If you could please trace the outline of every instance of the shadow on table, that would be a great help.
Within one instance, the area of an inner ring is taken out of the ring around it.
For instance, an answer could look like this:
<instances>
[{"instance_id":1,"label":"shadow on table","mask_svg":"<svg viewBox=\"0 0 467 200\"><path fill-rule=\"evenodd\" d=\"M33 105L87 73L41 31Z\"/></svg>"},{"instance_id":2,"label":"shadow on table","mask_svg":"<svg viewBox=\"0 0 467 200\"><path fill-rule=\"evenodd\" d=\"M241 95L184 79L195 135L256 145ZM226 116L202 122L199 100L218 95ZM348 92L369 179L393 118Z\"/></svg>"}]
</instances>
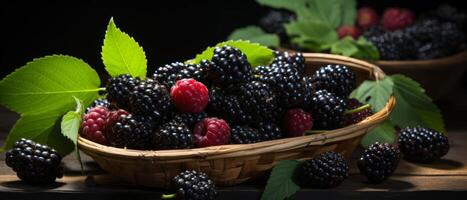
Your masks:
<instances>
[{"instance_id":1,"label":"shadow on table","mask_svg":"<svg viewBox=\"0 0 467 200\"><path fill-rule=\"evenodd\" d=\"M5 187L17 189L22 189L30 191L31 190L39 190L37 191L48 190L53 189L61 187L66 184L64 182L60 182L57 180L59 182L56 182L49 184L45 185L41 184L36 185L28 184L22 181L18 180L16 181L9 181L0 183L3 187Z\"/></svg>"},{"instance_id":2,"label":"shadow on table","mask_svg":"<svg viewBox=\"0 0 467 200\"><path fill-rule=\"evenodd\" d=\"M367 179L362 175L354 175L354 176L349 179L351 180L344 181L343 185L338 188L343 190L348 189L352 191L359 190L377 190L398 191L407 190L416 187L415 185L409 182L403 180L399 180L393 179L392 175L389 179L388 179L379 184L369 183Z\"/></svg>"},{"instance_id":3,"label":"shadow on table","mask_svg":"<svg viewBox=\"0 0 467 200\"><path fill-rule=\"evenodd\" d=\"M464 167L464 164L460 162L454 160L446 159L442 158L442 159L435 161L432 163L428 163L426 164L422 163L418 163L416 164L424 167L436 169L443 170L452 170L462 168Z\"/></svg>"}]
</instances>

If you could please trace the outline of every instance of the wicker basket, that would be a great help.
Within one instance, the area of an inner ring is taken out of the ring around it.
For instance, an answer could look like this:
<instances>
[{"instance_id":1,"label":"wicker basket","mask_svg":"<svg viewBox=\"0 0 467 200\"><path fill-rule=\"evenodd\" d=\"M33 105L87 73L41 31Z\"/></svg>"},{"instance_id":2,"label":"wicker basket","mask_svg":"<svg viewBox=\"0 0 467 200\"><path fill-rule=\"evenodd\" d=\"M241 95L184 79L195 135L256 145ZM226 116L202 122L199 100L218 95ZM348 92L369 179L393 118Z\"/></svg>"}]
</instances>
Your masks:
<instances>
[{"instance_id":1,"label":"wicker basket","mask_svg":"<svg viewBox=\"0 0 467 200\"><path fill-rule=\"evenodd\" d=\"M178 150L145 151L124 149L101 145L80 137L78 139L78 145L81 150L92 157L102 168L110 173L136 185L158 187L167 187L170 179L181 171L187 169L199 170L206 173L219 185L227 186L242 183L267 174L274 165L281 160L310 158L322 152L335 151L340 153L347 158L359 144L363 135L388 117L395 104L395 100L392 96L383 109L361 122L353 125L319 134L268 141L252 144L226 145L192 149ZM386 75L376 66L366 62L346 57L326 54L305 54L307 65L307 73L311 73L315 69L325 64L331 63L349 66L356 71L359 83L365 79L381 79Z\"/></svg>"}]
</instances>

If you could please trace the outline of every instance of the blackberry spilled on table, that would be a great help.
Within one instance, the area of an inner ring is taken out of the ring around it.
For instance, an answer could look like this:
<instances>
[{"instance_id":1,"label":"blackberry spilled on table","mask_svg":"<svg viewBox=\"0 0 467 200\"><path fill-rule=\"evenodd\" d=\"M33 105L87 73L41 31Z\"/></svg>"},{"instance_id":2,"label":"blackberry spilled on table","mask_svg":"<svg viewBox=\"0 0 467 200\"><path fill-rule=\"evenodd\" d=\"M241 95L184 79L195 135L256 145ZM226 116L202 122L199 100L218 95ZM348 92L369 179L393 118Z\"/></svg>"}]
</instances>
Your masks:
<instances>
[{"instance_id":1,"label":"blackberry spilled on table","mask_svg":"<svg viewBox=\"0 0 467 200\"><path fill-rule=\"evenodd\" d=\"M108 108L110 108L110 102L106 99L97 99L93 101L90 106L87 107L85 113L87 113L93 108L98 106Z\"/></svg>"},{"instance_id":2,"label":"blackberry spilled on table","mask_svg":"<svg viewBox=\"0 0 467 200\"><path fill-rule=\"evenodd\" d=\"M265 83L258 81L252 81L241 85L238 89L238 98L243 108L245 108L255 121L262 121L273 120L277 118L278 116L277 110L279 109L278 100L275 93L269 85Z\"/></svg>"},{"instance_id":3,"label":"blackberry spilled on table","mask_svg":"<svg viewBox=\"0 0 467 200\"><path fill-rule=\"evenodd\" d=\"M140 80L139 78L133 78L131 75L127 74L123 74L125 75L120 75L116 77L111 78L106 88L107 94L107 100L111 103L115 105L119 108L129 110L130 107L129 104L130 95L135 87L139 84Z\"/></svg>"},{"instance_id":4,"label":"blackberry spilled on table","mask_svg":"<svg viewBox=\"0 0 467 200\"><path fill-rule=\"evenodd\" d=\"M166 116L172 108L169 92L165 86L152 79L147 79L139 83L134 89L131 93L130 99L131 111L136 114L140 115L151 116L155 123L162 124L162 122Z\"/></svg>"},{"instance_id":5,"label":"blackberry spilled on table","mask_svg":"<svg viewBox=\"0 0 467 200\"><path fill-rule=\"evenodd\" d=\"M181 200L214 200L218 199L218 194L216 190L215 184L205 173L192 170L189 170L182 172L176 176L172 180L172 185L171 187L174 194L168 195L163 195L161 199L168 199L175 198Z\"/></svg>"},{"instance_id":6,"label":"blackberry spilled on table","mask_svg":"<svg viewBox=\"0 0 467 200\"><path fill-rule=\"evenodd\" d=\"M54 182L56 178L61 178L63 169L60 165L61 161L61 156L53 149L47 146L22 138L14 144L13 148L6 152L5 161L7 166L11 167L16 173L19 178L24 181L31 184L48 184Z\"/></svg>"},{"instance_id":7,"label":"blackberry spilled on table","mask_svg":"<svg viewBox=\"0 0 467 200\"><path fill-rule=\"evenodd\" d=\"M242 106L238 96L231 94L227 94L226 91L220 88L211 88L210 93L210 103L208 106L208 115L215 116L227 120L231 124L247 124L252 121L252 117L250 113Z\"/></svg>"},{"instance_id":8,"label":"blackberry spilled on table","mask_svg":"<svg viewBox=\"0 0 467 200\"><path fill-rule=\"evenodd\" d=\"M127 114L123 114L118 117L116 122L106 134L107 140L111 146L122 148L135 149L146 150L152 148L151 142L154 134L153 133L154 126L153 119L149 116Z\"/></svg>"},{"instance_id":9,"label":"blackberry spilled on table","mask_svg":"<svg viewBox=\"0 0 467 200\"><path fill-rule=\"evenodd\" d=\"M368 178L369 182L375 183L379 183L385 180L394 173L397 167L401 156L400 151L397 147L386 143L382 144L376 142L364 150L362 154L357 163L359 168L360 172Z\"/></svg>"},{"instance_id":10,"label":"blackberry spilled on table","mask_svg":"<svg viewBox=\"0 0 467 200\"><path fill-rule=\"evenodd\" d=\"M253 128L249 126L244 125L242 126L236 125L231 127L231 143L236 144L248 144L255 143L263 141L263 137L261 133L258 132L258 130Z\"/></svg>"},{"instance_id":11,"label":"blackberry spilled on table","mask_svg":"<svg viewBox=\"0 0 467 200\"><path fill-rule=\"evenodd\" d=\"M186 124L180 122L174 121L170 121L159 128L155 133L153 141L153 147L158 150L171 149L179 149L194 148L194 137L192 133Z\"/></svg>"},{"instance_id":12,"label":"blackberry spilled on table","mask_svg":"<svg viewBox=\"0 0 467 200\"><path fill-rule=\"evenodd\" d=\"M347 67L342 65L326 65L326 66L319 68L313 75L310 80L313 85L314 85L316 90L326 90L339 96L344 99L348 97L351 92L356 88L356 76L354 72Z\"/></svg>"},{"instance_id":13,"label":"blackberry spilled on table","mask_svg":"<svg viewBox=\"0 0 467 200\"><path fill-rule=\"evenodd\" d=\"M312 101L310 111L313 114L314 124L313 124L316 129L330 130L342 127L344 124L344 114L346 106L346 102L338 96L325 90L319 90L314 94L312 96Z\"/></svg>"},{"instance_id":14,"label":"blackberry spilled on table","mask_svg":"<svg viewBox=\"0 0 467 200\"><path fill-rule=\"evenodd\" d=\"M346 161L342 158L340 154L333 152L327 152L323 153L312 159L304 161L298 166L298 180L302 186L318 188L330 188L335 187L341 184L349 175L349 167Z\"/></svg>"},{"instance_id":15,"label":"blackberry spilled on table","mask_svg":"<svg viewBox=\"0 0 467 200\"><path fill-rule=\"evenodd\" d=\"M157 68L153 75L153 79L158 81L158 82L163 84L170 89L174 84L175 86L176 81L186 78L192 78L200 82L206 83L207 70L206 65L208 61L203 61L201 65L189 64L185 64L180 62L176 62Z\"/></svg>"},{"instance_id":16,"label":"blackberry spilled on table","mask_svg":"<svg viewBox=\"0 0 467 200\"><path fill-rule=\"evenodd\" d=\"M208 77L212 80L214 84L220 85L227 86L231 84L235 84L242 83L250 81L253 77L253 72L252 68L247 59L246 55L242 53L239 49L229 46L224 46L220 47L214 47L214 54L212 58L213 65L209 68Z\"/></svg>"},{"instance_id":17,"label":"blackberry spilled on table","mask_svg":"<svg viewBox=\"0 0 467 200\"><path fill-rule=\"evenodd\" d=\"M400 150L403 154L404 159L414 162L428 163L436 160L440 158L448 153L450 147L449 142L447 137L441 133L429 128L425 128L420 126L416 126L414 127L407 127L401 130L398 140Z\"/></svg>"},{"instance_id":18,"label":"blackberry spilled on table","mask_svg":"<svg viewBox=\"0 0 467 200\"><path fill-rule=\"evenodd\" d=\"M281 40L285 41L287 38L286 32L284 26L284 25L288 23L296 18L294 14L291 12L283 10L270 10L269 13L260 19L259 24L262 29L269 33L274 33L279 35L281 39Z\"/></svg>"}]
</instances>

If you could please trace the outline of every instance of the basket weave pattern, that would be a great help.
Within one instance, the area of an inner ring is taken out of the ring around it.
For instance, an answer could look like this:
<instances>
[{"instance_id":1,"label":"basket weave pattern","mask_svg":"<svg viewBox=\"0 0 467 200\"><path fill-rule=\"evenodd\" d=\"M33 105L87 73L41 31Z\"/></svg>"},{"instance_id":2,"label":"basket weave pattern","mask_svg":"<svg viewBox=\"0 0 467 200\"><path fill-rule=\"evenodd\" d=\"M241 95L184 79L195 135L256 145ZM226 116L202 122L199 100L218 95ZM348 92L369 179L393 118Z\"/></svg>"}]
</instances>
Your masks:
<instances>
[{"instance_id":1,"label":"basket weave pattern","mask_svg":"<svg viewBox=\"0 0 467 200\"><path fill-rule=\"evenodd\" d=\"M122 149L98 144L81 137L78 138L78 145L81 150L92 157L102 168L110 173L136 185L156 187L168 187L170 182L171 178L183 170L190 169L199 170L208 174L217 184L226 186L242 183L262 176L268 173L276 163L283 160L311 158L320 153L328 151L335 151L341 153L344 157L349 158L354 149L358 146L363 135L387 118L395 104L395 100L392 96L383 109L368 118L357 124L334 130L312 135L268 141L252 144L226 145L192 149L149 151ZM348 66L356 72L359 83L366 79L381 79L386 75L377 67L369 63L355 59L334 55L310 53L304 54L307 64L307 73L311 73L320 66L327 64L339 64Z\"/></svg>"}]
</instances>

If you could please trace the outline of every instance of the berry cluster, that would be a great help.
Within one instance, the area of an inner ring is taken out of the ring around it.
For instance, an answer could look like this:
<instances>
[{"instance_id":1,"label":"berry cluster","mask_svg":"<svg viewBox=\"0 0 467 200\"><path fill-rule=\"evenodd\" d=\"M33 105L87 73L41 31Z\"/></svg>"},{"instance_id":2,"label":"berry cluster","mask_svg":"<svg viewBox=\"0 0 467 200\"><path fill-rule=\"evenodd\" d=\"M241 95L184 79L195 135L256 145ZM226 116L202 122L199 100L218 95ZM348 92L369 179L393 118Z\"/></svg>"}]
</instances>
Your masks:
<instances>
[{"instance_id":1,"label":"berry cluster","mask_svg":"<svg viewBox=\"0 0 467 200\"><path fill-rule=\"evenodd\" d=\"M88 108L83 120L81 133L83 137L102 144L122 148L150 150L177 149L203 147L227 144L246 144L288 137L301 136L314 127L323 130L339 128L345 125L345 112L349 94L356 86L356 76L350 68L340 65L325 65L310 76L305 76L305 59L301 53L275 52L275 57L270 65L253 68L242 50L229 46L214 47L212 60L204 60L197 64L186 64L178 62L159 67L150 78L143 79L122 75L111 78L107 87L107 99L98 99ZM354 123L365 118L360 116Z\"/></svg>"}]
</instances>

